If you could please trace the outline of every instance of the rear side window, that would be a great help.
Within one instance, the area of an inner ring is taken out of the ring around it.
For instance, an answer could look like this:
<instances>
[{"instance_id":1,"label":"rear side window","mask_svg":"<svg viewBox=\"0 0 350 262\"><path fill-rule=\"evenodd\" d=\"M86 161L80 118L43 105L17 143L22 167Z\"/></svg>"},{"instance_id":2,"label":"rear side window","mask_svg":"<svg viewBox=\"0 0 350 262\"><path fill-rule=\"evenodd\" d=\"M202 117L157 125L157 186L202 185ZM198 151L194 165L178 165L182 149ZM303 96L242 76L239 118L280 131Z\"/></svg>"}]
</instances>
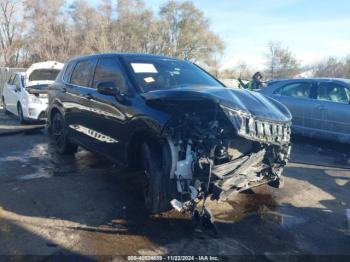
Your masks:
<instances>
[{"instance_id":1,"label":"rear side window","mask_svg":"<svg viewBox=\"0 0 350 262\"><path fill-rule=\"evenodd\" d=\"M70 78L72 74L72 72L74 68L75 64L74 62L70 62L66 67L65 72L64 70L63 80L68 83L70 82Z\"/></svg>"},{"instance_id":2,"label":"rear side window","mask_svg":"<svg viewBox=\"0 0 350 262\"><path fill-rule=\"evenodd\" d=\"M287 96L299 98L309 98L311 93L312 83L302 82L300 83L291 83L284 86L278 89L274 94L278 94L283 96Z\"/></svg>"},{"instance_id":3,"label":"rear side window","mask_svg":"<svg viewBox=\"0 0 350 262\"><path fill-rule=\"evenodd\" d=\"M350 90L345 87L339 84L330 82L328 83L320 83L318 88L317 95L317 100L332 101L332 102L341 103L349 103L350 99Z\"/></svg>"},{"instance_id":4,"label":"rear side window","mask_svg":"<svg viewBox=\"0 0 350 262\"><path fill-rule=\"evenodd\" d=\"M124 76L123 75L120 64L116 57L109 57L107 58L101 58L97 64L94 78L92 87L97 89L97 85L102 82L106 81L110 81L114 82L119 89L121 91L126 93L127 89Z\"/></svg>"},{"instance_id":5,"label":"rear side window","mask_svg":"<svg viewBox=\"0 0 350 262\"><path fill-rule=\"evenodd\" d=\"M94 68L95 63L91 60L85 60L77 63L77 65L75 67L71 77L71 84L77 85L85 87L89 87L90 85L90 80L92 76Z\"/></svg>"}]
</instances>

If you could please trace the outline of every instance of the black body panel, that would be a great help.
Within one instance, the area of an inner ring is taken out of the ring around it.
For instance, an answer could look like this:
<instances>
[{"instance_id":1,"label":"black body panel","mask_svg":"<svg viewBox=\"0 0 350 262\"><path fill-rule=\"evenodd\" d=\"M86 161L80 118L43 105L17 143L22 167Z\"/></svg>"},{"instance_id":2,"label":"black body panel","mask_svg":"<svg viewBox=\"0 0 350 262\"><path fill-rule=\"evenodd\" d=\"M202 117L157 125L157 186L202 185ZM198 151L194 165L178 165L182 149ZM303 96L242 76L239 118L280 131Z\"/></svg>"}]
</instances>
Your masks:
<instances>
[{"instance_id":1,"label":"black body panel","mask_svg":"<svg viewBox=\"0 0 350 262\"><path fill-rule=\"evenodd\" d=\"M163 58L160 56L156 56L140 54L99 54L90 56L79 57L66 62L65 67L57 78L55 83L50 87L49 96L48 121L49 127L52 114L57 110L64 115L69 134L73 141L92 151L96 152L118 163L127 165L130 158L132 144L136 137L161 136L164 128L172 116L171 112L165 110L157 105L175 101L188 100L186 101L206 100L211 104L217 104L247 113L258 119L280 122L289 122L291 118L289 111L281 104L260 94L244 90L219 87L198 86L194 87L189 86L165 90L153 91L146 93L140 93L131 76L130 68L125 67L124 56L155 58ZM110 96L99 93L97 89L90 87L94 76L92 73L89 86L81 86L68 83L71 75L65 75L68 64L86 60L96 61L104 57L114 57L119 60L121 65L124 65L125 75L124 75L128 90L119 96Z\"/></svg>"}]
</instances>

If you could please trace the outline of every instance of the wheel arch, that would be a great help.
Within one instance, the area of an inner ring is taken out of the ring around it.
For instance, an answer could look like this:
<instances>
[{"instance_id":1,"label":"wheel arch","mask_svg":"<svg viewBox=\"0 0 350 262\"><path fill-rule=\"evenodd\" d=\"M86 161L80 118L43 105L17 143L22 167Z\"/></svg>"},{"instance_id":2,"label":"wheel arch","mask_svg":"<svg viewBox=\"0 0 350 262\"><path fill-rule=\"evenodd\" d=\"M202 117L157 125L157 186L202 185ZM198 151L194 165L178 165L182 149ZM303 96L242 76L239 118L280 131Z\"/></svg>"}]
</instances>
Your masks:
<instances>
[{"instance_id":1,"label":"wheel arch","mask_svg":"<svg viewBox=\"0 0 350 262\"><path fill-rule=\"evenodd\" d=\"M132 170L137 170L141 168L140 159L141 161L141 148L142 144L146 142L158 144L160 147L161 143L161 139L163 139L157 133L145 128L141 128L137 130L130 136L129 142L127 148L127 163L128 167Z\"/></svg>"},{"instance_id":2,"label":"wheel arch","mask_svg":"<svg viewBox=\"0 0 350 262\"><path fill-rule=\"evenodd\" d=\"M51 131L51 127L52 119L55 113L59 113L63 115L61 116L64 116L64 113L62 109L57 105L56 104L52 105L49 109L48 107L48 111L47 114L48 112L47 123L49 133Z\"/></svg>"}]
</instances>

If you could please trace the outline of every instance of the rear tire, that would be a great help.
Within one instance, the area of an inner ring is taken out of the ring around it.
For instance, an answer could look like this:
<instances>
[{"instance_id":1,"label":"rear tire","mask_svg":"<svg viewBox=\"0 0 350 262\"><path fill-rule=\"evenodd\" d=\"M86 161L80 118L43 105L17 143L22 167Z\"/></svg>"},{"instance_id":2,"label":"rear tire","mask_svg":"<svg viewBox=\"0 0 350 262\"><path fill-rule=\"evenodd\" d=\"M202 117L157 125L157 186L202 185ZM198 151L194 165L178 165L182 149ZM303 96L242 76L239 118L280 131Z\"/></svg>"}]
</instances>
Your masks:
<instances>
[{"instance_id":1,"label":"rear tire","mask_svg":"<svg viewBox=\"0 0 350 262\"><path fill-rule=\"evenodd\" d=\"M26 124L26 122L23 115L23 112L21 104L19 103L17 106L18 115L20 123L22 124Z\"/></svg>"},{"instance_id":2,"label":"rear tire","mask_svg":"<svg viewBox=\"0 0 350 262\"><path fill-rule=\"evenodd\" d=\"M150 213L158 213L170 210L172 209L170 203L176 191L176 187L175 180L170 178L171 160L169 147L164 143L158 143L154 141L141 144L141 151L142 168L144 172L144 190L145 206Z\"/></svg>"},{"instance_id":3,"label":"rear tire","mask_svg":"<svg viewBox=\"0 0 350 262\"><path fill-rule=\"evenodd\" d=\"M67 131L65 125L64 119L61 113L57 112L52 116L51 127L51 137L53 142L55 146L56 151L60 154L73 154L77 152L77 145L70 142L68 137L67 135Z\"/></svg>"},{"instance_id":4,"label":"rear tire","mask_svg":"<svg viewBox=\"0 0 350 262\"><path fill-rule=\"evenodd\" d=\"M7 109L6 106L5 99L6 98L2 97L2 103L4 111L5 114L9 114L10 113Z\"/></svg>"}]
</instances>

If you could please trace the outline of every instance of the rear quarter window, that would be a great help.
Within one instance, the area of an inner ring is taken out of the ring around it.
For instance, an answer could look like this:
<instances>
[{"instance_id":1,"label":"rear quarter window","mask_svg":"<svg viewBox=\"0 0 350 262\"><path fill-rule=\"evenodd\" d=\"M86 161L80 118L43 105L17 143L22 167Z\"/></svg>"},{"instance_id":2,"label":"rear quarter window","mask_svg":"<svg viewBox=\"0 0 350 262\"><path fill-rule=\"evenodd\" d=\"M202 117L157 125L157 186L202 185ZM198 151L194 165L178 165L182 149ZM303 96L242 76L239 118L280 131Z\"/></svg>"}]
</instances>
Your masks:
<instances>
[{"instance_id":1,"label":"rear quarter window","mask_svg":"<svg viewBox=\"0 0 350 262\"><path fill-rule=\"evenodd\" d=\"M317 92L317 100L329 101L337 103L343 103L348 104L350 101L350 93L348 88L344 86L337 83L331 82L321 82L318 87Z\"/></svg>"},{"instance_id":2,"label":"rear quarter window","mask_svg":"<svg viewBox=\"0 0 350 262\"><path fill-rule=\"evenodd\" d=\"M13 85L13 82L15 75L14 73L13 75L11 75L8 81L9 86L10 85Z\"/></svg>"},{"instance_id":3,"label":"rear quarter window","mask_svg":"<svg viewBox=\"0 0 350 262\"><path fill-rule=\"evenodd\" d=\"M63 79L65 82L69 83L70 81L71 76L74 69L74 67L76 63L75 62L71 62L69 63L68 63L66 67L64 72Z\"/></svg>"},{"instance_id":4,"label":"rear quarter window","mask_svg":"<svg viewBox=\"0 0 350 262\"><path fill-rule=\"evenodd\" d=\"M76 85L86 87L90 87L90 84L94 70L95 62L91 60L85 60L77 63L72 74L70 83L74 85Z\"/></svg>"}]
</instances>

